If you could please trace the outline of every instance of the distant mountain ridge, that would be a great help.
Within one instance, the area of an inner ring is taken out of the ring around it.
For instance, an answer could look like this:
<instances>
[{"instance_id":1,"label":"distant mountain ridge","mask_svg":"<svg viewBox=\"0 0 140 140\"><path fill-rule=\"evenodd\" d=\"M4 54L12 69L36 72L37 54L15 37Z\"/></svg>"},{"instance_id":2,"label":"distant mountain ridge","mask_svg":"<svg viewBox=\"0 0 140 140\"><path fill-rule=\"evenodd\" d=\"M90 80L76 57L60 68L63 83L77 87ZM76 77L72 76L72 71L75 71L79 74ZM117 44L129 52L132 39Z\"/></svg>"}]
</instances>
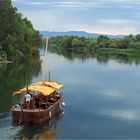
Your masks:
<instances>
[{"instance_id":1,"label":"distant mountain ridge","mask_svg":"<svg viewBox=\"0 0 140 140\"><path fill-rule=\"evenodd\" d=\"M101 35L106 35L110 38L122 38L126 35L112 35L102 34L90 33L83 31L73 31L61 32L57 32L51 31L53 32L47 31L41 31L40 33L42 34L43 38L47 37L48 35L48 37L63 36L67 35L70 36L74 36L85 37L92 38L96 38Z\"/></svg>"}]
</instances>

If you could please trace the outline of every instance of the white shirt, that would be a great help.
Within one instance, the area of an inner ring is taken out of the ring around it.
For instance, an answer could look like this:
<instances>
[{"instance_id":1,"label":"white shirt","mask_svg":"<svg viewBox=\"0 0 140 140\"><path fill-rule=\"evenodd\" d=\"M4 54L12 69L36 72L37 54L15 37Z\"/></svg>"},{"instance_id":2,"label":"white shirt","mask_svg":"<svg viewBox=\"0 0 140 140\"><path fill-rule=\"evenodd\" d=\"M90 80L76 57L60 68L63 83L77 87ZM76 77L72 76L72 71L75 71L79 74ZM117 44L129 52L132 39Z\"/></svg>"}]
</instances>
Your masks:
<instances>
[{"instance_id":1,"label":"white shirt","mask_svg":"<svg viewBox=\"0 0 140 140\"><path fill-rule=\"evenodd\" d=\"M30 94L26 94L25 96L25 100L30 102L31 98L31 95Z\"/></svg>"}]
</instances>

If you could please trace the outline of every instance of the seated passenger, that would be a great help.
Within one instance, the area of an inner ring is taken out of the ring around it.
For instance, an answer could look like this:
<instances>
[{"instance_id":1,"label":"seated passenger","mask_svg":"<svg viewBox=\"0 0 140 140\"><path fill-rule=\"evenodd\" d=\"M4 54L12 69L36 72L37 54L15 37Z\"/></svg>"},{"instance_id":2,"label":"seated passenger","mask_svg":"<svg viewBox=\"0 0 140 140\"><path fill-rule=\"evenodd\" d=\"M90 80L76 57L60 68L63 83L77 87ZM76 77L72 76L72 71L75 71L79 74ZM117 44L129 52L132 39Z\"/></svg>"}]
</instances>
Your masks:
<instances>
[{"instance_id":1,"label":"seated passenger","mask_svg":"<svg viewBox=\"0 0 140 140\"><path fill-rule=\"evenodd\" d=\"M37 101L35 101L35 107L38 108L40 107L40 103Z\"/></svg>"}]
</instances>

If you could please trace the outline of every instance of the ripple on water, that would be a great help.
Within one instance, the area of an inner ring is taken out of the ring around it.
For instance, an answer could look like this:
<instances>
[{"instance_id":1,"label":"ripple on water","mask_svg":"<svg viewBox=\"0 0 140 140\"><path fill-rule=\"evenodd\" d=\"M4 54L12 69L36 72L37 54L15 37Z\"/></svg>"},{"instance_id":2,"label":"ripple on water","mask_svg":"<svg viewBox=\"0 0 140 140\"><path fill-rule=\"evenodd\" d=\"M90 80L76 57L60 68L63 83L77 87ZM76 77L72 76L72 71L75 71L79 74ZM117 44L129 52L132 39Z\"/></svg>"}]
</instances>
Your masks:
<instances>
[{"instance_id":1,"label":"ripple on water","mask_svg":"<svg viewBox=\"0 0 140 140\"><path fill-rule=\"evenodd\" d=\"M15 127L11 125L12 121L10 116L9 116L1 119L0 120L0 129L1 127L0 132L0 139L14 139L15 136L18 132L19 131L23 128L19 126L20 127Z\"/></svg>"}]
</instances>

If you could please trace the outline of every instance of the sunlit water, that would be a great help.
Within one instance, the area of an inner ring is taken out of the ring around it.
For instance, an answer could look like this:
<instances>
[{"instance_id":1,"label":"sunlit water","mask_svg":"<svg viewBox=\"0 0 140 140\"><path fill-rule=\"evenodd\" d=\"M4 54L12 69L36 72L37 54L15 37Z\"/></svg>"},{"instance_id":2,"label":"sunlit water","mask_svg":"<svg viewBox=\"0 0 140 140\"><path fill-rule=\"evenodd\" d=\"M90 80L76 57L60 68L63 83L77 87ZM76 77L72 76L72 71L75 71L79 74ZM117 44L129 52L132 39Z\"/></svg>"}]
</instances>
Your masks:
<instances>
[{"instance_id":1,"label":"sunlit water","mask_svg":"<svg viewBox=\"0 0 140 140\"><path fill-rule=\"evenodd\" d=\"M140 84L139 86L140 78L140 65L132 64L134 63L128 64L122 63L117 60L110 60L106 63L100 63L95 59L90 58L85 60L76 58L72 60L69 60L62 56L56 54L48 53L46 79L48 79L48 71L50 68L51 74L51 79L59 82L64 84L64 98L66 105L64 108L64 113L57 114L51 122L47 122L42 124L26 124L19 126L12 124L11 115L10 113L5 113L4 111L0 111L0 138L4 139L8 138L13 139L24 139L22 138L29 139L35 138L37 139L41 138L64 139L109 139L113 138L118 139L122 139L126 138L129 139L140 138ZM41 72L33 78L32 83L41 79ZM5 103L10 100L5 98ZM6 94L5 92L0 94Z\"/></svg>"}]
</instances>

